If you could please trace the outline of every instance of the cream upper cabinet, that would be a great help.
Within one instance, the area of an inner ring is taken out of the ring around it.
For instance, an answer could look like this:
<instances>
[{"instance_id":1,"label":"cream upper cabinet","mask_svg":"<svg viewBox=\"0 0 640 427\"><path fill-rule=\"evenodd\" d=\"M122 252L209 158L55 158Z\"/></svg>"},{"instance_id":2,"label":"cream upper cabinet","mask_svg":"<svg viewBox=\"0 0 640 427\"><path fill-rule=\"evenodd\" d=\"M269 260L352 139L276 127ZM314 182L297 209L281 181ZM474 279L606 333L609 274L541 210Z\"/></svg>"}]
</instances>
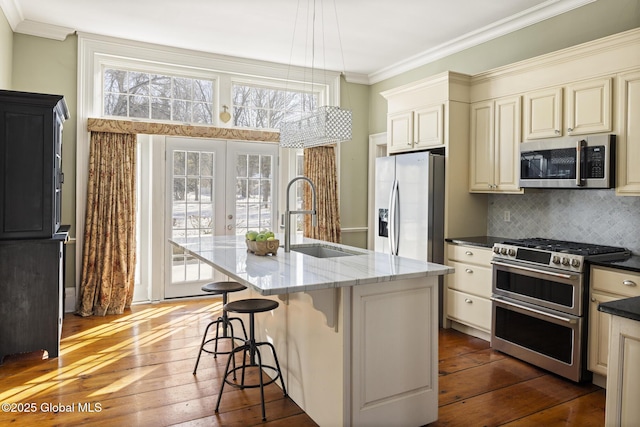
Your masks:
<instances>
[{"instance_id":1,"label":"cream upper cabinet","mask_svg":"<svg viewBox=\"0 0 640 427\"><path fill-rule=\"evenodd\" d=\"M389 152L397 152L410 151L442 145L444 142L443 132L444 124L444 104L423 107L413 110L394 113L388 115L388 125L387 129L388 139L388 146Z\"/></svg>"},{"instance_id":2,"label":"cream upper cabinet","mask_svg":"<svg viewBox=\"0 0 640 427\"><path fill-rule=\"evenodd\" d=\"M562 88L553 88L526 93L524 96L524 139L535 139L557 137L562 135Z\"/></svg>"},{"instance_id":3,"label":"cream upper cabinet","mask_svg":"<svg viewBox=\"0 0 640 427\"><path fill-rule=\"evenodd\" d=\"M493 100L478 102L471 105L470 166L470 191L489 193L495 192L512 193L521 193L518 183L519 179L519 151L518 147L521 140L521 96L515 96Z\"/></svg>"},{"instance_id":4,"label":"cream upper cabinet","mask_svg":"<svg viewBox=\"0 0 640 427\"><path fill-rule=\"evenodd\" d=\"M611 315L598 311L598 304L631 297L640 296L640 273L631 272L624 270L596 266L591 267L590 290L589 322L588 329L588 369L593 372L607 377L610 343L610 327Z\"/></svg>"},{"instance_id":5,"label":"cream upper cabinet","mask_svg":"<svg viewBox=\"0 0 640 427\"><path fill-rule=\"evenodd\" d=\"M617 127L619 131L617 135L617 184L616 191L618 195L640 195L640 109L640 69L636 71L618 75L618 89L617 93L618 105L617 112L618 120Z\"/></svg>"},{"instance_id":6,"label":"cream upper cabinet","mask_svg":"<svg viewBox=\"0 0 640 427\"><path fill-rule=\"evenodd\" d=\"M604 132L612 131L612 78L598 79L590 80L569 85L565 88L567 97L566 102L567 106L566 111L566 135L575 135Z\"/></svg>"},{"instance_id":7,"label":"cream upper cabinet","mask_svg":"<svg viewBox=\"0 0 640 427\"><path fill-rule=\"evenodd\" d=\"M601 78L573 83L564 87L557 87L529 92L525 94L524 117L524 139L528 140L533 139L549 138L567 135L576 135L607 132L612 131L612 78ZM562 101L565 94L566 100Z\"/></svg>"}]
</instances>

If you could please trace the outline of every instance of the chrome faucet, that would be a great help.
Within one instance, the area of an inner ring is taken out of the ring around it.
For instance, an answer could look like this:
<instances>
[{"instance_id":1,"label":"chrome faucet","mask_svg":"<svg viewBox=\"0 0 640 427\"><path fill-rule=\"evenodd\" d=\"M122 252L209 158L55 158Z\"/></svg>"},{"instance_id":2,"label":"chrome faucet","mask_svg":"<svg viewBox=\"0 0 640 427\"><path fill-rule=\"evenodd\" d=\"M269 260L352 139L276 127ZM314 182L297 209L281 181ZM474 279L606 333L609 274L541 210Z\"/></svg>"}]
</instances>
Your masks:
<instances>
[{"instance_id":1,"label":"chrome faucet","mask_svg":"<svg viewBox=\"0 0 640 427\"><path fill-rule=\"evenodd\" d=\"M316 191L314 184L308 177L303 176L299 176L294 178L288 183L286 191L286 203L284 240L285 238L284 249L286 253L290 252L290 222L292 214L312 214L312 226L316 228L317 224ZM311 188L312 194L312 210L298 210L290 211L290 202L289 198L290 188L294 182L299 180L303 180L308 182Z\"/></svg>"}]
</instances>

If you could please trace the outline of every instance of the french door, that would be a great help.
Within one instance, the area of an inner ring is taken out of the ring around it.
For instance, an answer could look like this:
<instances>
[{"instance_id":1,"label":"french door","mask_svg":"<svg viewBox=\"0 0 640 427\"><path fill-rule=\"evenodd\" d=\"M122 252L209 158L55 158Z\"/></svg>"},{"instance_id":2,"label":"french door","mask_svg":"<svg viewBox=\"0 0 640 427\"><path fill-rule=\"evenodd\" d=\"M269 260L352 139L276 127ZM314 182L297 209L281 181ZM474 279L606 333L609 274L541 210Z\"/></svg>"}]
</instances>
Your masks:
<instances>
[{"instance_id":1,"label":"french door","mask_svg":"<svg viewBox=\"0 0 640 427\"><path fill-rule=\"evenodd\" d=\"M165 231L167 238L192 237L205 237L213 235L243 235L250 229L275 229L277 224L277 167L278 148L276 144L218 140L209 140L186 138L166 138L166 217ZM200 295L202 284L214 280L226 280L226 277L207 264L174 248L167 242L164 298L170 298Z\"/></svg>"}]
</instances>

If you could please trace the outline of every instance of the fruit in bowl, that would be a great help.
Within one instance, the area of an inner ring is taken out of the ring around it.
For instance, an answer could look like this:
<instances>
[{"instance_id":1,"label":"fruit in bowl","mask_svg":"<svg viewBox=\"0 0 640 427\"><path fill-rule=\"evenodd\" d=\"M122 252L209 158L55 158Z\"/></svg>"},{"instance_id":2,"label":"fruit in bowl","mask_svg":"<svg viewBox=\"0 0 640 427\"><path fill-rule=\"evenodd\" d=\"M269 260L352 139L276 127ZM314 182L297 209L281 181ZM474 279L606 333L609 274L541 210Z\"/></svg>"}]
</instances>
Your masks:
<instances>
[{"instance_id":1,"label":"fruit in bowl","mask_svg":"<svg viewBox=\"0 0 640 427\"><path fill-rule=\"evenodd\" d=\"M279 245L279 240L275 239L275 234L269 230L263 230L259 232L251 230L245 234L247 248L249 252L262 256L270 254L276 255Z\"/></svg>"}]
</instances>

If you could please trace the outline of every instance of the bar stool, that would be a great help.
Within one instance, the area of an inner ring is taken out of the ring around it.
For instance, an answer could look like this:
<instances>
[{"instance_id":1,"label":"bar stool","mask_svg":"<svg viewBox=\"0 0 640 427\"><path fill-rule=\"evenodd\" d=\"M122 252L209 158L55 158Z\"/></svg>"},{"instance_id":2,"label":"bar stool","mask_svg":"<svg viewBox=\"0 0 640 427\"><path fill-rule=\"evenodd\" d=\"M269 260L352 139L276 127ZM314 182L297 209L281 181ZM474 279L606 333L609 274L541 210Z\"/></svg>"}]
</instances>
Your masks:
<instances>
[{"instance_id":1,"label":"bar stool","mask_svg":"<svg viewBox=\"0 0 640 427\"><path fill-rule=\"evenodd\" d=\"M235 346L235 340L246 341L247 337L245 326L241 318L235 317L229 317L224 307L228 302L228 293L241 291L246 289L246 286L236 282L230 281L224 281L222 282L214 282L206 284L201 287L202 291L215 295L222 295L223 303L223 311L222 316L211 322L206 327L194 369L193 375L196 374L197 369L202 352L213 354L215 359L220 354L230 354L231 351L218 351L218 341L226 339L231 341L232 351ZM233 328L232 321L238 321L242 327L244 338L235 336ZM210 328L215 325L216 329L215 337L207 340L207 335ZM213 351L204 347L211 342L215 343ZM222 328L222 336L219 336L220 325Z\"/></svg>"},{"instance_id":2,"label":"bar stool","mask_svg":"<svg viewBox=\"0 0 640 427\"><path fill-rule=\"evenodd\" d=\"M241 389L248 388L256 388L260 386L262 410L262 420L266 421L266 416L264 396L264 386L274 383L279 377L285 397L287 394L282 374L274 346L268 342L255 342L255 322L254 317L255 313L270 311L278 307L280 303L267 299L245 299L229 303L225 305L224 309L229 312L249 314L249 318L250 322L249 331L250 336L244 345L234 348L229 356L226 366L220 391L218 397L215 412L218 412L225 383ZM267 346L271 348L276 367L262 364L262 359L259 346ZM259 384L245 384L245 368L258 368ZM242 365L229 370L231 360L235 362L234 355L242 350L243 353ZM275 374L271 380L265 383L263 380L263 369L269 369ZM229 381L229 376L233 374L233 380L236 380L235 372L242 369L241 384ZM247 353L249 354L249 364L246 359Z\"/></svg>"}]
</instances>

